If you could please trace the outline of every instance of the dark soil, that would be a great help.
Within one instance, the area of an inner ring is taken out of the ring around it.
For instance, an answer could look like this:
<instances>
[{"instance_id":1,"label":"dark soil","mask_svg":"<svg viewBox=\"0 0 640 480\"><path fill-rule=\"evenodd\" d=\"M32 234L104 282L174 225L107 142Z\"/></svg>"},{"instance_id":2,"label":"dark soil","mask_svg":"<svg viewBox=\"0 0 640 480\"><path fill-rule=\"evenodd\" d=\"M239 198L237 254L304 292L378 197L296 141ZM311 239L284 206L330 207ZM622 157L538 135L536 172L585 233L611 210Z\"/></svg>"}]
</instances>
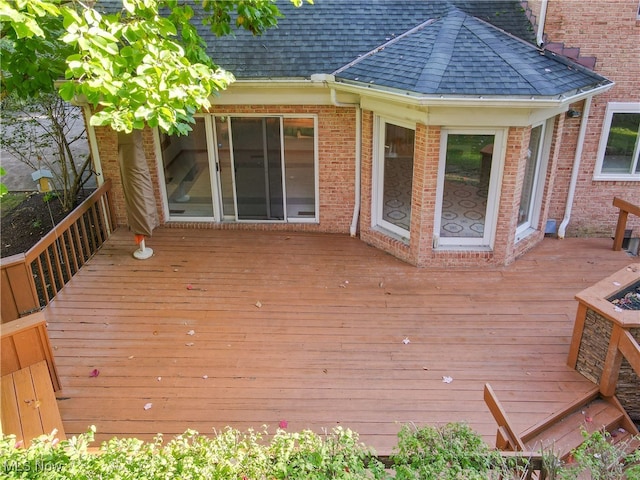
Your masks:
<instances>
[{"instance_id":1,"label":"dark soil","mask_svg":"<svg viewBox=\"0 0 640 480\"><path fill-rule=\"evenodd\" d=\"M43 194L33 193L21 203L5 214L1 220L0 230L1 244L1 258L7 257L19 253L25 253L66 216L58 199L54 197L45 202Z\"/></svg>"}]
</instances>

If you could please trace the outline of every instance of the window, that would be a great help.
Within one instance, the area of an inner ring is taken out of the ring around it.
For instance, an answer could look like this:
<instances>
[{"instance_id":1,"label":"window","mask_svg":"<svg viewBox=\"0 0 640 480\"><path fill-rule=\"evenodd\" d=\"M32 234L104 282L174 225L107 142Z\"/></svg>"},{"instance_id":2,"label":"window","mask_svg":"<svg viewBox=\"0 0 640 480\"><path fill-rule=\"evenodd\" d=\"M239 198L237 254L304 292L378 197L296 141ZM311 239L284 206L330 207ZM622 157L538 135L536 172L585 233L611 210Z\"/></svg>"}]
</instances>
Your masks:
<instances>
[{"instance_id":1,"label":"window","mask_svg":"<svg viewBox=\"0 0 640 480\"><path fill-rule=\"evenodd\" d=\"M530 134L525 170L522 186L518 215L518 220L516 234L516 242L524 238L534 231L539 220L541 204L541 199L543 192L543 183L541 180L544 176L546 172L546 168L550 147L550 139L546 138L545 132L547 128L551 129L552 125L545 125L544 123L532 127Z\"/></svg>"},{"instance_id":2,"label":"window","mask_svg":"<svg viewBox=\"0 0 640 480\"><path fill-rule=\"evenodd\" d=\"M610 103L607 107L598 153L596 169L594 179L599 180L640 180L640 164L639 159L640 141L640 103Z\"/></svg>"},{"instance_id":3,"label":"window","mask_svg":"<svg viewBox=\"0 0 640 480\"><path fill-rule=\"evenodd\" d=\"M379 118L377 132L377 149L375 174L372 223L374 227L380 227L405 239L409 239L410 231L412 202L415 129L411 126L388 122Z\"/></svg>"},{"instance_id":4,"label":"window","mask_svg":"<svg viewBox=\"0 0 640 480\"><path fill-rule=\"evenodd\" d=\"M471 130L443 129L442 133L435 223L434 224L434 248L493 248L499 198L499 177L503 167L503 146L504 132L500 130Z\"/></svg>"}]
</instances>

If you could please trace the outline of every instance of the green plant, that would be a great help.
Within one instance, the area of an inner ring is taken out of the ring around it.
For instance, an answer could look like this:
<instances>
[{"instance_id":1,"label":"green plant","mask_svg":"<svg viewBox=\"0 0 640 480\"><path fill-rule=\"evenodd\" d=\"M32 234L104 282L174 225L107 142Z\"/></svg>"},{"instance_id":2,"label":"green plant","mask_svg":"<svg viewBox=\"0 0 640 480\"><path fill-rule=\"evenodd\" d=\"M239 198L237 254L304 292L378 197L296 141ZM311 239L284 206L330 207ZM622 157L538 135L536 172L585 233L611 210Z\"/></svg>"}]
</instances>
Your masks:
<instances>
[{"instance_id":1,"label":"green plant","mask_svg":"<svg viewBox=\"0 0 640 480\"><path fill-rule=\"evenodd\" d=\"M574 480L583 477L588 472L590 480L640 480L640 449L629 454L628 449L631 440L613 443L610 432L602 430L590 434L585 431L582 432L585 441L579 447L572 451L572 457L573 461L562 469L558 477L562 480Z\"/></svg>"},{"instance_id":2,"label":"green plant","mask_svg":"<svg viewBox=\"0 0 640 480\"><path fill-rule=\"evenodd\" d=\"M315 479L319 480L338 479L378 479L387 478L382 465L372 458L372 452L358 441L358 435L350 430L338 428L321 436L309 431L294 433L278 430L269 443L265 440L267 432L248 431L243 433L229 427L212 437L203 436L191 429L165 443L161 434L149 443L133 438L113 438L102 444L97 454L89 452L88 447L94 439L95 427L85 434L59 443L52 435L36 438L29 448L17 448L15 435L0 435L0 477L10 479L114 479L125 480L152 479L208 479L231 480L245 479L260 480L285 479L290 480Z\"/></svg>"},{"instance_id":3,"label":"green plant","mask_svg":"<svg viewBox=\"0 0 640 480\"><path fill-rule=\"evenodd\" d=\"M399 440L392 458L397 480L420 479L428 480L435 479L446 479L485 480L495 475L497 479L505 465L500 453L490 449L477 433L464 423L450 423L439 427L425 427L418 429L408 426L403 426L398 435Z\"/></svg>"},{"instance_id":4,"label":"green plant","mask_svg":"<svg viewBox=\"0 0 640 480\"><path fill-rule=\"evenodd\" d=\"M373 455L372 451L360 443L356 432L338 427L331 432L321 437L308 430L298 433L288 433L280 429L274 437L269 448L270 456L273 460L272 467L268 478L281 479L307 479L311 480L334 479L378 479L385 478L384 467Z\"/></svg>"}]
</instances>

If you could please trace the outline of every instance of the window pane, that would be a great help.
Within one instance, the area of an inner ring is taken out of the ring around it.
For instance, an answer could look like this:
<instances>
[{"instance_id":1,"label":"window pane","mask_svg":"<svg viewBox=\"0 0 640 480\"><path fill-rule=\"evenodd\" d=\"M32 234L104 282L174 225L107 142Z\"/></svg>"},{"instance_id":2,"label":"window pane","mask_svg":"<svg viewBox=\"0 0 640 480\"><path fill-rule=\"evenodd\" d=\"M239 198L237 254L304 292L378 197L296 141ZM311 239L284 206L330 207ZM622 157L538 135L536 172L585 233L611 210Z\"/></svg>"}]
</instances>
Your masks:
<instances>
[{"instance_id":1,"label":"window pane","mask_svg":"<svg viewBox=\"0 0 640 480\"><path fill-rule=\"evenodd\" d=\"M227 117L215 117L215 123L216 139L217 143L218 163L222 201L223 216L235 217L235 208L233 190L233 176L229 138L228 123Z\"/></svg>"},{"instance_id":2,"label":"window pane","mask_svg":"<svg viewBox=\"0 0 640 480\"><path fill-rule=\"evenodd\" d=\"M542 126L540 125L531 130L527 162L526 160L525 173L521 195L518 220L518 226L522 226L526 223L530 222L535 182L541 142Z\"/></svg>"},{"instance_id":3,"label":"window pane","mask_svg":"<svg viewBox=\"0 0 640 480\"><path fill-rule=\"evenodd\" d=\"M213 209L209 163L207 150L205 124L204 119L198 117L192 131L188 136L165 136L162 140L162 150L165 180L165 185L171 216L196 217L213 217Z\"/></svg>"},{"instance_id":4,"label":"window pane","mask_svg":"<svg viewBox=\"0 0 640 480\"><path fill-rule=\"evenodd\" d=\"M238 219L255 220L284 220L282 184L281 145L280 119L275 117L252 118L231 118L235 182L238 214Z\"/></svg>"},{"instance_id":5,"label":"window pane","mask_svg":"<svg viewBox=\"0 0 640 480\"><path fill-rule=\"evenodd\" d=\"M487 199L493 155L494 135L480 135L448 134L447 141L446 162L442 204L440 237L470 238L483 238L486 217Z\"/></svg>"},{"instance_id":6,"label":"window pane","mask_svg":"<svg viewBox=\"0 0 640 480\"><path fill-rule=\"evenodd\" d=\"M415 130L387 123L385 127L384 156L384 170L383 203L382 207L383 220L404 230L410 231L411 213L412 180L413 172Z\"/></svg>"},{"instance_id":7,"label":"window pane","mask_svg":"<svg viewBox=\"0 0 640 480\"><path fill-rule=\"evenodd\" d=\"M284 118L284 151L286 184L287 214L288 218L315 218L315 186L314 141L315 135L313 118Z\"/></svg>"},{"instance_id":8,"label":"window pane","mask_svg":"<svg viewBox=\"0 0 640 480\"><path fill-rule=\"evenodd\" d=\"M602 169L603 173L633 173L634 161L638 155L638 141L640 126L640 114L636 113L614 113L612 118ZM635 172L639 171L636 165Z\"/></svg>"}]
</instances>

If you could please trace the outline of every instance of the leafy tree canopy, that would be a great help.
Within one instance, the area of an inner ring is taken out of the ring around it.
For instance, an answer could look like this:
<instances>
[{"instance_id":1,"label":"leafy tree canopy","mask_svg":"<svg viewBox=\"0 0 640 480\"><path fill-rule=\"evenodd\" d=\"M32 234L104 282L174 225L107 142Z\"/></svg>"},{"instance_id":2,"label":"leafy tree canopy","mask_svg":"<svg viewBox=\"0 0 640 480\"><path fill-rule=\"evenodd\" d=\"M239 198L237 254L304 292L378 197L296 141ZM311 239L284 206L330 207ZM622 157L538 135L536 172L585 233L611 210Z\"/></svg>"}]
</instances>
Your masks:
<instances>
[{"instance_id":1,"label":"leafy tree canopy","mask_svg":"<svg viewBox=\"0 0 640 480\"><path fill-rule=\"evenodd\" d=\"M0 0L0 28L1 84L2 92L14 92L22 98L35 97L58 89L61 97L68 101L78 100L90 103L96 112L91 119L91 125L108 125L118 131L129 132L147 125L171 134L189 133L195 112L210 107L209 97L228 86L234 79L232 74L219 67L206 55L204 42L194 26L194 8L202 12L201 19L217 36L231 34L234 26L258 34L275 25L281 14L273 0L124 0L120 2L93 0ZM304 0L290 0L295 6L300 6ZM107 3L120 8L108 10L104 8Z\"/></svg>"}]
</instances>

